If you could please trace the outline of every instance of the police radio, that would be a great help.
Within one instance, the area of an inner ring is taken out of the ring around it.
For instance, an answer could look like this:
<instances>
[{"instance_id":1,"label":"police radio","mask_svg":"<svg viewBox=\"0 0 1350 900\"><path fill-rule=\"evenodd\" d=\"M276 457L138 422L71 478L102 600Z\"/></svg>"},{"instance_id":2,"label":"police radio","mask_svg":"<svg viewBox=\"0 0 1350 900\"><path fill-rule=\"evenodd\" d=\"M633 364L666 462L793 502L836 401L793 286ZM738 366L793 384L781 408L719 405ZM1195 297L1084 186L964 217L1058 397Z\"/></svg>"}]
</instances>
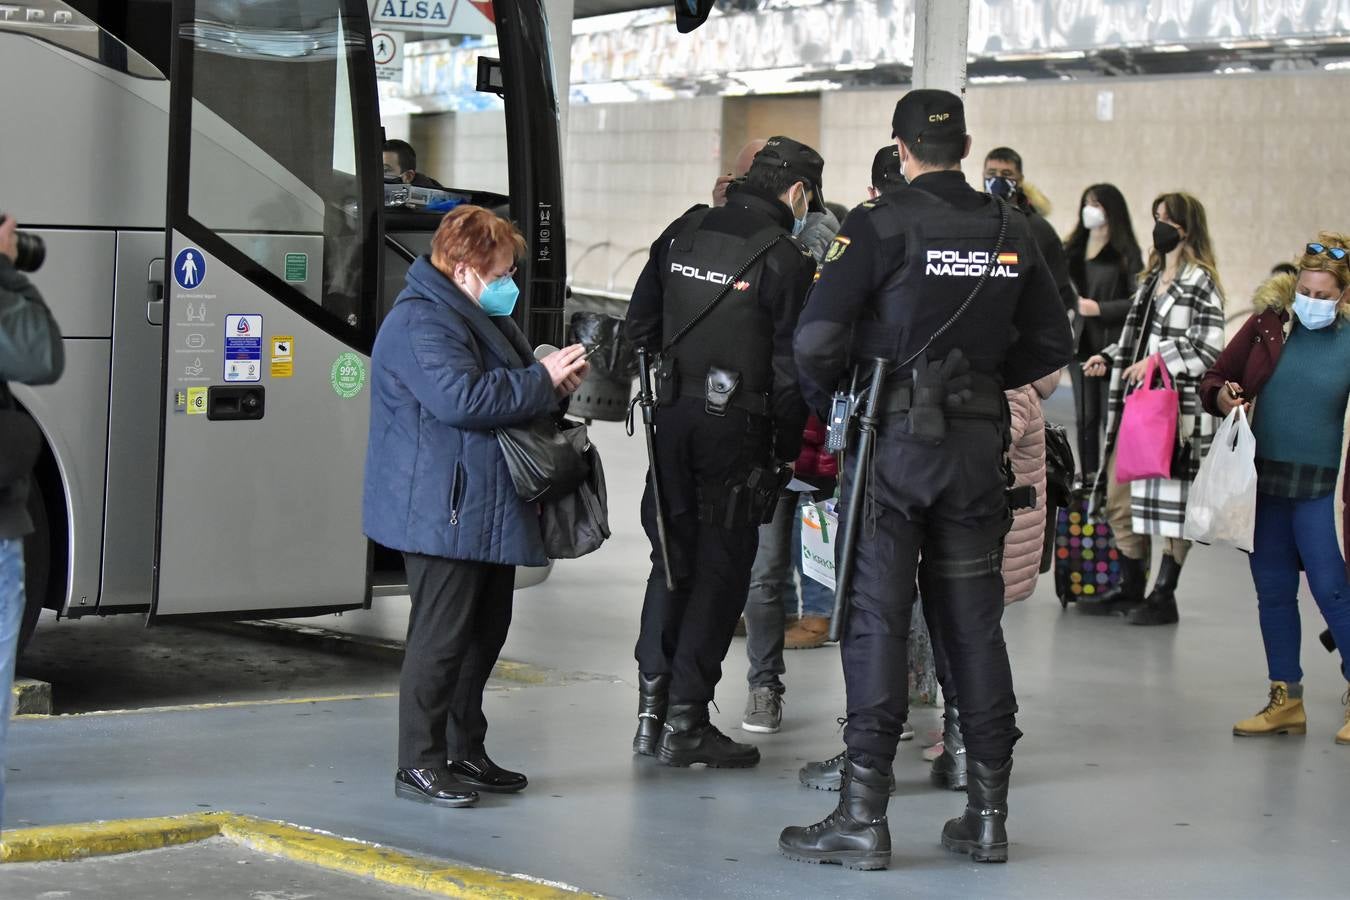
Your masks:
<instances>
[{"instance_id":1,"label":"police radio","mask_svg":"<svg viewBox=\"0 0 1350 900\"><path fill-rule=\"evenodd\" d=\"M835 391L832 400L827 425L827 437L824 449L833 454L841 453L848 447L848 433L857 400L852 393L847 391Z\"/></svg>"}]
</instances>

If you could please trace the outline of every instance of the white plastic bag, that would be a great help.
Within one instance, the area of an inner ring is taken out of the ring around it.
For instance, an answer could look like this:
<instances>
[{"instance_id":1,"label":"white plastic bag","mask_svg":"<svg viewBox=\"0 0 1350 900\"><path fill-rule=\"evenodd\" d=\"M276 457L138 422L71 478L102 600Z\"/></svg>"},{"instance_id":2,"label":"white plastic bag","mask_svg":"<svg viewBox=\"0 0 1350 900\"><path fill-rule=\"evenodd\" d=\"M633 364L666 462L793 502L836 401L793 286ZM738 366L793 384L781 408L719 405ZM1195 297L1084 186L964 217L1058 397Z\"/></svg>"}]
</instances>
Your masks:
<instances>
[{"instance_id":1,"label":"white plastic bag","mask_svg":"<svg viewBox=\"0 0 1350 900\"><path fill-rule=\"evenodd\" d=\"M1207 544L1228 543L1250 553L1253 549L1257 490L1257 474L1255 464L1256 441L1246 417L1245 409L1240 406L1233 409L1217 431L1208 454L1203 461L1188 496L1184 532L1185 538Z\"/></svg>"}]
</instances>

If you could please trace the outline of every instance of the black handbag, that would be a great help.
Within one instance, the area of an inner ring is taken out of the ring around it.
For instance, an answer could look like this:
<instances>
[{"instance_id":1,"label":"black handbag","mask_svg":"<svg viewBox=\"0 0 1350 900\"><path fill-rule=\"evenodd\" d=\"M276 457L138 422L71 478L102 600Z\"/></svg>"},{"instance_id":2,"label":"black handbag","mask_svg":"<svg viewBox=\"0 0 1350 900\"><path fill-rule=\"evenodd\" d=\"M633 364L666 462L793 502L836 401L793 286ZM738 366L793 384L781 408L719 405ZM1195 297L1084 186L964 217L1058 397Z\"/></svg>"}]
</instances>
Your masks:
<instances>
[{"instance_id":1,"label":"black handbag","mask_svg":"<svg viewBox=\"0 0 1350 900\"><path fill-rule=\"evenodd\" d=\"M594 446L588 443L585 454L590 473L572 492L546 501L541 506L541 524L546 553L550 559L575 559L596 551L611 535L608 519L606 483L600 457Z\"/></svg>"},{"instance_id":2,"label":"black handbag","mask_svg":"<svg viewBox=\"0 0 1350 900\"><path fill-rule=\"evenodd\" d=\"M590 447L585 425L549 415L537 418L524 425L496 429L496 435L518 495L528 502L538 502L566 495L584 481L589 473L586 451Z\"/></svg>"}]
</instances>

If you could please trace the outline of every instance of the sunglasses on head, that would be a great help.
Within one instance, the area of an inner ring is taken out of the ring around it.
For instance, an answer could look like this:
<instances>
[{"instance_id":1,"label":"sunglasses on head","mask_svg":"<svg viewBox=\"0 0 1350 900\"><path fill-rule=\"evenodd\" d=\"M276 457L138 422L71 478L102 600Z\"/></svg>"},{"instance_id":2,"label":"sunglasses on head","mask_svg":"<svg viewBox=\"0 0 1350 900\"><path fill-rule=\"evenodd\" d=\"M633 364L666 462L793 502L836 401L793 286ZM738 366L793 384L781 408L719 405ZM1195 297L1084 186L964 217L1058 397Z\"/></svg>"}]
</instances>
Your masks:
<instances>
[{"instance_id":1,"label":"sunglasses on head","mask_svg":"<svg viewBox=\"0 0 1350 900\"><path fill-rule=\"evenodd\" d=\"M1317 242L1306 244L1306 253L1313 255L1319 255L1324 253L1333 259L1339 261L1344 260L1350 253L1347 249L1340 247L1329 247Z\"/></svg>"}]
</instances>

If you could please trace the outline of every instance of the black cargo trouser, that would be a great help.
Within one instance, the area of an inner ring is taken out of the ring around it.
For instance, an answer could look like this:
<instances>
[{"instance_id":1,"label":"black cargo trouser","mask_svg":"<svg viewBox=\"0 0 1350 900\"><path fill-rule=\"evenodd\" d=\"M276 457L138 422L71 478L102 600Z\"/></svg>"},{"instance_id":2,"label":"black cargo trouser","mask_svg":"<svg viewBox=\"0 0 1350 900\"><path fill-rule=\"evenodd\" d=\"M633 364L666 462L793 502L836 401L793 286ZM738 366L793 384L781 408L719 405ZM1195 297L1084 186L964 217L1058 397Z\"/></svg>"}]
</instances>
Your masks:
<instances>
[{"instance_id":1,"label":"black cargo trouser","mask_svg":"<svg viewBox=\"0 0 1350 900\"><path fill-rule=\"evenodd\" d=\"M890 767L908 711L908 638L917 582L922 593L936 653L943 653L960 702L962 730L970 758L993 763L1009 757L1020 734L1014 722L1017 708L1001 621L1003 609L1002 547L1010 522L1003 465L1006 429L995 421L955 420L941 447L902 441L883 426L872 471L873 510L864 510L858 541L850 612L841 646L849 706L845 738L851 757L869 765Z\"/></svg>"},{"instance_id":2,"label":"black cargo trouser","mask_svg":"<svg viewBox=\"0 0 1350 900\"><path fill-rule=\"evenodd\" d=\"M482 707L483 691L507 636L512 615L515 569L511 566L455 560L408 553L405 557L412 604L400 681L398 766L402 768L443 768L449 760L467 760L482 754L488 725Z\"/></svg>"},{"instance_id":3,"label":"black cargo trouser","mask_svg":"<svg viewBox=\"0 0 1350 900\"><path fill-rule=\"evenodd\" d=\"M700 521L699 504L701 492L724 493L730 484L743 483L752 468L769 464L771 439L767 421L733 408L723 418L706 414L702 400L685 398L656 410L657 458L676 588L672 593L665 584L665 568L659 546L650 477L641 508L643 526L652 544L652 568L647 585L635 655L642 674L671 674L669 694L671 704L705 704L712 701L736 624L744 608L758 540L758 522L728 528L722 523Z\"/></svg>"}]
</instances>

